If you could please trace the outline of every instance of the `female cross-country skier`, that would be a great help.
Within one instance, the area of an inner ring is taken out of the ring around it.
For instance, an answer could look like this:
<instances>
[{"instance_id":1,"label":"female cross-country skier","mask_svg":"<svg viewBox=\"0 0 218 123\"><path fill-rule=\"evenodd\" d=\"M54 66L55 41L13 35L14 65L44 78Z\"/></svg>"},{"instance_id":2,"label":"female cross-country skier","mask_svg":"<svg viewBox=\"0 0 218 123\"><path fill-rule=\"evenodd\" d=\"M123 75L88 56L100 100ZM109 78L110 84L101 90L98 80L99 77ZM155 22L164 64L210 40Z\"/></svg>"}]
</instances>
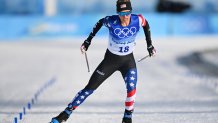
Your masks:
<instances>
[{"instance_id":1,"label":"female cross-country skier","mask_svg":"<svg viewBox=\"0 0 218 123\"><path fill-rule=\"evenodd\" d=\"M134 109L134 105L136 94L137 75L137 71L136 64L134 59L133 52L135 45L135 40L136 36L141 26L144 31L145 36L147 44L147 49L150 57L154 55L156 51L152 44L150 33L150 28L148 22L144 19L142 15L132 14L132 9L130 0L118 0L116 4L117 10L117 15L107 16L99 20L94 27L88 38L84 42L80 48L82 53L88 50L92 39L103 25L108 28L109 32L109 40L107 49L103 60L96 69L93 73L88 83L85 88L80 91L68 105L65 110L61 112L58 116L52 118L51 123L61 123L67 120L72 113L79 105L83 103L86 98L90 95L112 74L116 71L120 71L122 75L125 82L127 91L127 95L125 103L125 109L122 121L122 123L132 123L132 114Z\"/></svg>"}]
</instances>

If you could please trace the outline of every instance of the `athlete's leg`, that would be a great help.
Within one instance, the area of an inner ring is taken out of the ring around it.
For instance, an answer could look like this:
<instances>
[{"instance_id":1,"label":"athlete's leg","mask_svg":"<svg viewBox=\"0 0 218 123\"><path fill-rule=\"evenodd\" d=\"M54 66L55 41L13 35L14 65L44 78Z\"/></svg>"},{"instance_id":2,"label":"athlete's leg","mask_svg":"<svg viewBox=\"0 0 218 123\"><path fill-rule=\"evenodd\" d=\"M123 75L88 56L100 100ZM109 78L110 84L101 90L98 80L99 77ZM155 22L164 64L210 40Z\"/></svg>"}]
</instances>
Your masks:
<instances>
[{"instance_id":1,"label":"athlete's leg","mask_svg":"<svg viewBox=\"0 0 218 123\"><path fill-rule=\"evenodd\" d=\"M130 60L130 62L122 67L120 70L124 79L127 91L127 95L125 103L125 110L122 123L132 123L132 114L134 109L134 105L136 96L136 92L137 78L137 71L134 59L132 60Z\"/></svg>"},{"instance_id":2,"label":"athlete's leg","mask_svg":"<svg viewBox=\"0 0 218 123\"><path fill-rule=\"evenodd\" d=\"M74 110L81 104L83 103L85 99L95 91L103 82L106 79L113 73L118 69L118 65L110 58L108 58L108 54L107 52L103 61L102 61L93 73L86 87L79 92L78 93L74 98L68 105L67 107L61 114L54 118L53 119L54 122L50 122L53 123L61 123L62 121L66 121L69 117L73 111ZM60 119L63 118L63 115L65 119ZM58 122L55 122L56 121Z\"/></svg>"},{"instance_id":3,"label":"athlete's leg","mask_svg":"<svg viewBox=\"0 0 218 123\"><path fill-rule=\"evenodd\" d=\"M127 95L125 103L125 110L133 112L132 111L134 110L134 106L136 94L137 77L137 72L136 68L131 68L133 69L129 69L126 74L127 75L123 76L125 81L127 91Z\"/></svg>"}]
</instances>

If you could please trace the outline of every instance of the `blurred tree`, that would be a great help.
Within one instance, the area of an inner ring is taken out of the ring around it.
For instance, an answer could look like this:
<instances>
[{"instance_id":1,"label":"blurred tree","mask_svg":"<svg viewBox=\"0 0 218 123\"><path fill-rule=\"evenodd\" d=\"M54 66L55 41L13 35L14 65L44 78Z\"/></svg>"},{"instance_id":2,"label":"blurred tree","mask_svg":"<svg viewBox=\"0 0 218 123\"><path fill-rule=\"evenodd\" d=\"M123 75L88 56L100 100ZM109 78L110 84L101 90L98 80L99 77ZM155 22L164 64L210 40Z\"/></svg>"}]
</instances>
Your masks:
<instances>
[{"instance_id":1,"label":"blurred tree","mask_svg":"<svg viewBox=\"0 0 218 123\"><path fill-rule=\"evenodd\" d=\"M176 13L180 13L185 11L186 10L191 8L191 5L185 2L178 1L166 0L159 0L158 4L157 5L156 10L159 12L165 12Z\"/></svg>"}]
</instances>

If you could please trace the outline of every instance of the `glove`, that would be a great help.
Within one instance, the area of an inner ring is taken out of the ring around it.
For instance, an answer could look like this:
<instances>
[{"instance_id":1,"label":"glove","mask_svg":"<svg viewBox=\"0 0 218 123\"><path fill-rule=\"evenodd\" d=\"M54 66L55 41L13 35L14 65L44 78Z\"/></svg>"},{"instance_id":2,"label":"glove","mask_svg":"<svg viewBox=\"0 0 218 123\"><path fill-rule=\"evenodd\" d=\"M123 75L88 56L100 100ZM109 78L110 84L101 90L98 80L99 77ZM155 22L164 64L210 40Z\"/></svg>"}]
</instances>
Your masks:
<instances>
[{"instance_id":1,"label":"glove","mask_svg":"<svg viewBox=\"0 0 218 123\"><path fill-rule=\"evenodd\" d=\"M87 51L89 46L91 43L91 41L87 40L85 40L82 45L81 48L81 49L85 49L83 50Z\"/></svg>"},{"instance_id":2,"label":"glove","mask_svg":"<svg viewBox=\"0 0 218 123\"><path fill-rule=\"evenodd\" d=\"M154 55L156 53L156 49L152 46L154 45L150 45L147 49L149 53L149 55L150 57Z\"/></svg>"}]
</instances>

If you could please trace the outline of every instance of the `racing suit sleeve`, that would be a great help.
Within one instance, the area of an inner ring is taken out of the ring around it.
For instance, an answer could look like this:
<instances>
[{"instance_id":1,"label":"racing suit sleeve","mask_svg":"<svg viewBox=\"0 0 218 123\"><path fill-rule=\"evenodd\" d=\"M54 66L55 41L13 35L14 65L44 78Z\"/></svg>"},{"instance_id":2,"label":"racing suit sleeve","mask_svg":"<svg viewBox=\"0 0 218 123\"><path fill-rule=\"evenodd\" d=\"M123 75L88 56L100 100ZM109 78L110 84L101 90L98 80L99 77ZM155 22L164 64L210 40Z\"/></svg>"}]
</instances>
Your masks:
<instances>
[{"instance_id":1,"label":"racing suit sleeve","mask_svg":"<svg viewBox=\"0 0 218 123\"><path fill-rule=\"evenodd\" d=\"M146 19L143 19L145 18L141 15L138 15L140 23L140 24L142 27L146 38L146 42L148 47L152 45L151 35L150 31L150 27L149 24Z\"/></svg>"},{"instance_id":2,"label":"racing suit sleeve","mask_svg":"<svg viewBox=\"0 0 218 123\"><path fill-rule=\"evenodd\" d=\"M92 39L94 36L95 36L102 26L103 24L104 18L101 19L97 22L93 28L92 32L90 33L87 39L89 42L90 40L90 44Z\"/></svg>"},{"instance_id":3,"label":"racing suit sleeve","mask_svg":"<svg viewBox=\"0 0 218 123\"><path fill-rule=\"evenodd\" d=\"M90 33L88 37L83 43L81 47L83 50L84 48L86 52L87 51L90 45L93 38L100 29L101 28L103 24L104 18L101 19L97 22L93 28L92 32Z\"/></svg>"},{"instance_id":4,"label":"racing suit sleeve","mask_svg":"<svg viewBox=\"0 0 218 123\"><path fill-rule=\"evenodd\" d=\"M148 47L152 45L151 35L149 23L145 20L146 23L145 26L142 26L143 28L146 39L147 45Z\"/></svg>"},{"instance_id":5,"label":"racing suit sleeve","mask_svg":"<svg viewBox=\"0 0 218 123\"><path fill-rule=\"evenodd\" d=\"M149 24L146 19L144 19L142 15L139 15L139 19L142 27L144 31L145 37L146 37L147 49L149 53L150 58L152 55L153 57L156 52L156 49L153 47L151 37L150 27Z\"/></svg>"}]
</instances>

